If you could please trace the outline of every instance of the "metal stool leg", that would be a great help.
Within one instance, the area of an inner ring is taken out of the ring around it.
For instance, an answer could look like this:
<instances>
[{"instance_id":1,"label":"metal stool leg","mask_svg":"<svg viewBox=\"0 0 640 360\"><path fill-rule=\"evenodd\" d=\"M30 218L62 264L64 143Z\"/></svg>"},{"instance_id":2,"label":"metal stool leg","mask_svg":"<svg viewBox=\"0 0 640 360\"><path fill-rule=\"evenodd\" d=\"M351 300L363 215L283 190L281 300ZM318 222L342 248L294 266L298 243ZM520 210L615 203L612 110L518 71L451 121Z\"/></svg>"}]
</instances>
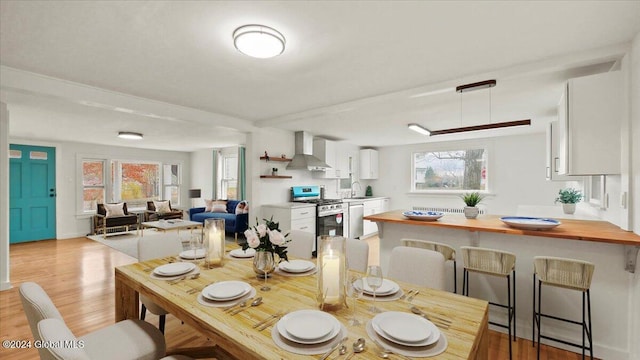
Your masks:
<instances>
[{"instance_id":1,"label":"metal stool leg","mask_svg":"<svg viewBox=\"0 0 640 360\"><path fill-rule=\"evenodd\" d=\"M513 272L513 276L512 280L513 284L513 341L516 341L516 272L514 268Z\"/></svg>"},{"instance_id":2,"label":"metal stool leg","mask_svg":"<svg viewBox=\"0 0 640 360\"><path fill-rule=\"evenodd\" d=\"M533 297L532 302L533 306L532 313L533 314L532 319L532 347L535 347L535 340L536 320L536 285L535 287L536 280L536 276L534 272L533 277L533 283L532 281L533 287L532 291L533 293Z\"/></svg>"},{"instance_id":3,"label":"metal stool leg","mask_svg":"<svg viewBox=\"0 0 640 360\"><path fill-rule=\"evenodd\" d=\"M508 325L509 353L509 359L512 359L512 343L511 338L512 332L512 328L511 309L512 311L511 302L511 288L510 275L507 275L507 284L508 300L507 304L508 316Z\"/></svg>"},{"instance_id":4,"label":"metal stool leg","mask_svg":"<svg viewBox=\"0 0 640 360\"><path fill-rule=\"evenodd\" d=\"M454 293L457 293L457 265L456 260L453 260L454 274L453 273L454 281Z\"/></svg>"},{"instance_id":5,"label":"metal stool leg","mask_svg":"<svg viewBox=\"0 0 640 360\"><path fill-rule=\"evenodd\" d=\"M538 304L537 319L538 333L537 340L538 344L537 353L537 360L541 359L540 358L540 349L541 345L540 341L541 337L541 284L542 284L541 280L538 280Z\"/></svg>"},{"instance_id":6,"label":"metal stool leg","mask_svg":"<svg viewBox=\"0 0 640 360\"><path fill-rule=\"evenodd\" d=\"M590 296L590 291L588 288L586 292L587 297L587 301L588 321L588 335L589 343L590 359L593 360L593 349L592 336L591 317Z\"/></svg>"}]
</instances>

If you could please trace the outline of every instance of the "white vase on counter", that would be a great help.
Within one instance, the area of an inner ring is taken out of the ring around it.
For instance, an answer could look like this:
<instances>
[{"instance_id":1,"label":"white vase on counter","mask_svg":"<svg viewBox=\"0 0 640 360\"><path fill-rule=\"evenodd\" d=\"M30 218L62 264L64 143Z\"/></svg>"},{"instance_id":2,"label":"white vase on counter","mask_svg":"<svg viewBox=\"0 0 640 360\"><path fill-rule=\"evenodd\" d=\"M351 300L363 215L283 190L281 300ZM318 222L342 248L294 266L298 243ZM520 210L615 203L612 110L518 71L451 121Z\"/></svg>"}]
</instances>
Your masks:
<instances>
[{"instance_id":1,"label":"white vase on counter","mask_svg":"<svg viewBox=\"0 0 640 360\"><path fill-rule=\"evenodd\" d=\"M469 219L476 219L479 213L479 208L475 207L467 206L465 206L463 210L463 212L466 218Z\"/></svg>"},{"instance_id":2,"label":"white vase on counter","mask_svg":"<svg viewBox=\"0 0 640 360\"><path fill-rule=\"evenodd\" d=\"M576 204L574 203L564 203L562 204L563 212L566 214L574 214L576 209Z\"/></svg>"}]
</instances>

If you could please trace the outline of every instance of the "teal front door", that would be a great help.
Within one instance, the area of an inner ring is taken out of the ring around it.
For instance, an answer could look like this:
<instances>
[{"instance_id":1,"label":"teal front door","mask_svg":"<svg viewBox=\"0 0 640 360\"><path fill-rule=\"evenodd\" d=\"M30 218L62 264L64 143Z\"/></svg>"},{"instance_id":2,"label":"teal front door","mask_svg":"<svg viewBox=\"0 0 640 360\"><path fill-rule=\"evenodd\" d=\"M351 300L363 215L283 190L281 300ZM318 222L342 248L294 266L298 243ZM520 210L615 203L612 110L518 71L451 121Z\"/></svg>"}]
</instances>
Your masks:
<instances>
[{"instance_id":1,"label":"teal front door","mask_svg":"<svg viewBox=\"0 0 640 360\"><path fill-rule=\"evenodd\" d=\"M48 239L54 239L56 235L56 219L55 156L55 148L47 147L10 144L10 221L9 225L10 235L10 243L16 243Z\"/></svg>"}]
</instances>

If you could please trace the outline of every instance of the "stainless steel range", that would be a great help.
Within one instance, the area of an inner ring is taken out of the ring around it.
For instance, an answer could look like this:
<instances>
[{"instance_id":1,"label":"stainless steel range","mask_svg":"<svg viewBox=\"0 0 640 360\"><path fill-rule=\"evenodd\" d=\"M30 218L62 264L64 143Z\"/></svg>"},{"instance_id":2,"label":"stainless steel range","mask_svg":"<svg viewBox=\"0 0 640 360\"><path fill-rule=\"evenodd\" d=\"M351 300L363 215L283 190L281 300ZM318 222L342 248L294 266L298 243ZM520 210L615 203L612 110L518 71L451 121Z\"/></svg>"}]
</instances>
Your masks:
<instances>
[{"instance_id":1,"label":"stainless steel range","mask_svg":"<svg viewBox=\"0 0 640 360\"><path fill-rule=\"evenodd\" d=\"M313 255L316 255L315 249L317 249L317 240L318 236L326 235L333 236L343 236L343 220L344 206L342 200L338 199L323 199L320 186L296 186L291 188L291 201L296 202L303 202L316 204L316 244Z\"/></svg>"}]
</instances>

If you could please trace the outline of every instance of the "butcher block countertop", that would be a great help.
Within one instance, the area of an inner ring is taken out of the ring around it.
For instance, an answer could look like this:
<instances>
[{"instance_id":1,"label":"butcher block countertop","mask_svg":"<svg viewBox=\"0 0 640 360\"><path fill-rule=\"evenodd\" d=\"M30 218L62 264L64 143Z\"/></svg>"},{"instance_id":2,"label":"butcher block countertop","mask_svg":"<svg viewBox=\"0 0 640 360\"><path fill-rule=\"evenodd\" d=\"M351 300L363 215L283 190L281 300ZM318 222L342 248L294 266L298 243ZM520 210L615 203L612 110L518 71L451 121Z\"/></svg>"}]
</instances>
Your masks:
<instances>
[{"instance_id":1,"label":"butcher block countertop","mask_svg":"<svg viewBox=\"0 0 640 360\"><path fill-rule=\"evenodd\" d=\"M630 231L626 231L606 221L596 221L561 219L561 225L549 230L523 230L510 227L499 219L503 216L493 215L479 215L477 219L467 219L461 214L447 214L436 221L426 221L412 220L402 216L403 210L396 210L367 216L363 219L377 222L402 224L420 226L431 226L472 231L500 233L514 235L524 235L564 239L599 242L624 245L640 246L640 236Z\"/></svg>"}]
</instances>

